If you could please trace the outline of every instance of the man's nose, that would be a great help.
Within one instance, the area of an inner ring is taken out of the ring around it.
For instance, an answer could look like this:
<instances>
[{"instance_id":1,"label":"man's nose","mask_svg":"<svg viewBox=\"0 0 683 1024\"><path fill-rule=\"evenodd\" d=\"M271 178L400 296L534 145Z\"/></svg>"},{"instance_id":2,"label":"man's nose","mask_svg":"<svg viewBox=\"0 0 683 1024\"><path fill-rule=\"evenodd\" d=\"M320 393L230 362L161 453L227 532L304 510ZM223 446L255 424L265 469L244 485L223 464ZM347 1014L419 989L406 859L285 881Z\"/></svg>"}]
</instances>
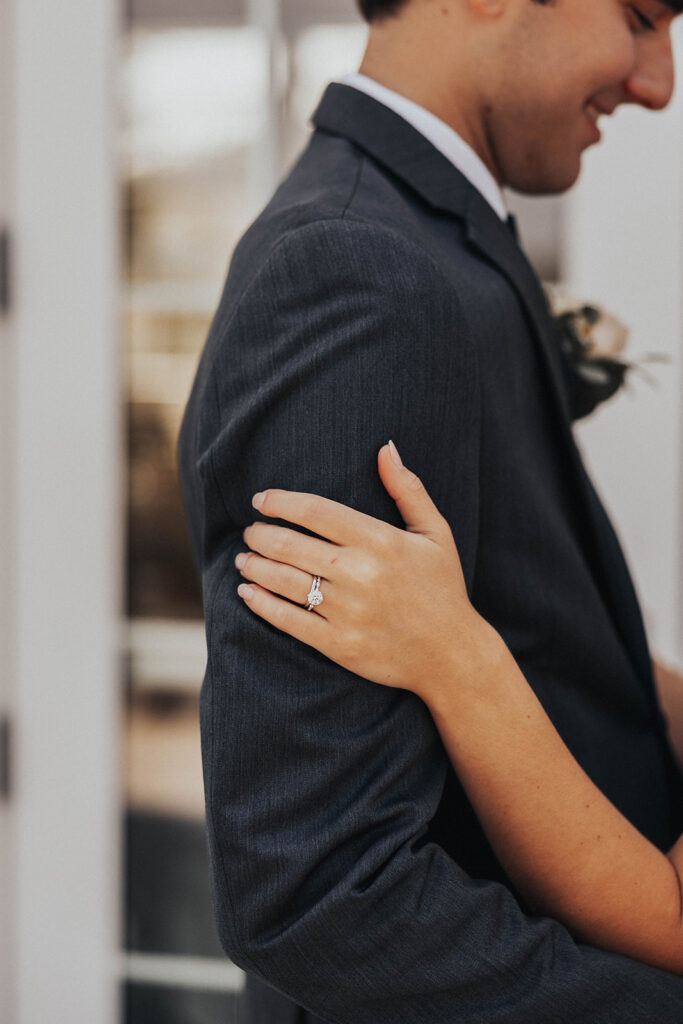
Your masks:
<instances>
[{"instance_id":1,"label":"man's nose","mask_svg":"<svg viewBox=\"0 0 683 1024\"><path fill-rule=\"evenodd\" d=\"M673 53L670 33L668 29L641 37L641 49L636 64L624 83L628 102L637 103L651 110L660 110L667 106L673 95L675 77Z\"/></svg>"}]
</instances>

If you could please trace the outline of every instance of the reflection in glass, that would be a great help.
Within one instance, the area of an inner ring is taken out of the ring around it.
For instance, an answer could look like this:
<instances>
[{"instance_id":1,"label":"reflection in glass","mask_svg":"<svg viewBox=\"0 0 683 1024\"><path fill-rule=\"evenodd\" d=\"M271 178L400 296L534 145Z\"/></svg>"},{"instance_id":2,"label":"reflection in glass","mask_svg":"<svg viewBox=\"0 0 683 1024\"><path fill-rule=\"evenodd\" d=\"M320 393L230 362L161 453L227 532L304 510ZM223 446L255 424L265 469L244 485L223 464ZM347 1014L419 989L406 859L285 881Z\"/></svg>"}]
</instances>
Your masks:
<instances>
[{"instance_id":1,"label":"reflection in glass","mask_svg":"<svg viewBox=\"0 0 683 1024\"><path fill-rule=\"evenodd\" d=\"M206 658L201 594L192 562L177 478L175 451L181 417L235 243L266 200L270 189L306 142L308 120L326 83L358 65L366 33L350 0L348 25L311 25L312 5L281 7L282 18L255 25L235 23L215 25L132 23L125 41L121 82L126 247L124 327L129 465L127 611L128 682L126 699L125 830L126 859L124 1008L126 1024L219 1024L237 1021L242 975L223 954L216 935L209 886L197 703Z\"/></svg>"},{"instance_id":2,"label":"reflection in glass","mask_svg":"<svg viewBox=\"0 0 683 1024\"><path fill-rule=\"evenodd\" d=\"M122 80L124 150L128 172L126 187L128 236L126 346L129 398L129 457L130 461L128 603L129 615L201 619L201 599L190 556L175 469L175 444L182 412L225 272L229 251L247 224L250 190L247 173L250 149L262 133L268 107L269 44L261 30L247 26L230 27L134 28L129 35Z\"/></svg>"}]
</instances>

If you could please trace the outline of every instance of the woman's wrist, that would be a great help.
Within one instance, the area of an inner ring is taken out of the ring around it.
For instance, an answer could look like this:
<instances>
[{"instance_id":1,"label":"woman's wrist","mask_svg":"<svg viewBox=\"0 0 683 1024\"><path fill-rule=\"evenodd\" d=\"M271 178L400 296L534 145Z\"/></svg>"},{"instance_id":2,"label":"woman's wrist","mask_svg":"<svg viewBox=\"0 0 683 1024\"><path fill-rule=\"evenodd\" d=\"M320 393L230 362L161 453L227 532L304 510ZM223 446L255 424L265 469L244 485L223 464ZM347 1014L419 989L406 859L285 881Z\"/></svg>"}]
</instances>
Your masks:
<instances>
[{"instance_id":1,"label":"woman's wrist","mask_svg":"<svg viewBox=\"0 0 683 1024\"><path fill-rule=\"evenodd\" d=\"M514 659L499 633L473 609L473 616L467 627L449 648L445 664L427 678L419 694L436 720L442 715L453 713L455 708L464 713L465 709L489 705L505 688L505 677L509 676Z\"/></svg>"}]
</instances>

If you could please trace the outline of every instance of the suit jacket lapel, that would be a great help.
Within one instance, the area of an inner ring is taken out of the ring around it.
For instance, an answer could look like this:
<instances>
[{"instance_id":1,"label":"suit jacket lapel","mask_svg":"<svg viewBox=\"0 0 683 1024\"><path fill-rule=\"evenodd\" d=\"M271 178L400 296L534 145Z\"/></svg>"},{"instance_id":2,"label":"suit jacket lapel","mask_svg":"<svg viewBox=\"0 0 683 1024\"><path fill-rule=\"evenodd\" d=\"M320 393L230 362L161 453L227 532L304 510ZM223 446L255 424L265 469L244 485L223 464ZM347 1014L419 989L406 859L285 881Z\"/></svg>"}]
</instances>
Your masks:
<instances>
[{"instance_id":1,"label":"suit jacket lapel","mask_svg":"<svg viewBox=\"0 0 683 1024\"><path fill-rule=\"evenodd\" d=\"M585 470L572 430L570 405L557 332L540 281L507 225L503 223L477 189L419 132L396 113L355 88L334 83L327 88L311 120L318 129L350 139L421 195L430 205L465 222L468 243L477 256L497 268L513 286L528 317L529 326L545 373L547 385L554 399L555 419L564 447L586 533L588 561L616 627L640 677L651 690L653 683L646 638L638 603L620 545Z\"/></svg>"},{"instance_id":2,"label":"suit jacket lapel","mask_svg":"<svg viewBox=\"0 0 683 1024\"><path fill-rule=\"evenodd\" d=\"M638 601L620 544L587 472L576 444L572 428L568 393L564 378L560 346L551 312L544 292L536 274L509 231L501 230L501 221L486 201L476 194L468 211L467 226L469 243L482 257L502 271L514 287L528 315L530 325L546 374L547 382L556 399L556 423L565 443L568 470L572 473L586 532L588 562L623 643L640 677L648 687L652 687L652 671L645 631Z\"/></svg>"},{"instance_id":3,"label":"suit jacket lapel","mask_svg":"<svg viewBox=\"0 0 683 1024\"><path fill-rule=\"evenodd\" d=\"M562 413L560 428L565 436L573 441L570 425L571 419L568 391L563 369L561 352L555 327L546 297L536 274L512 233L502 222L483 197L474 188L466 213L466 227L469 246L483 259L498 268L507 278L515 289L528 317L532 333L546 373L547 382Z\"/></svg>"}]
</instances>

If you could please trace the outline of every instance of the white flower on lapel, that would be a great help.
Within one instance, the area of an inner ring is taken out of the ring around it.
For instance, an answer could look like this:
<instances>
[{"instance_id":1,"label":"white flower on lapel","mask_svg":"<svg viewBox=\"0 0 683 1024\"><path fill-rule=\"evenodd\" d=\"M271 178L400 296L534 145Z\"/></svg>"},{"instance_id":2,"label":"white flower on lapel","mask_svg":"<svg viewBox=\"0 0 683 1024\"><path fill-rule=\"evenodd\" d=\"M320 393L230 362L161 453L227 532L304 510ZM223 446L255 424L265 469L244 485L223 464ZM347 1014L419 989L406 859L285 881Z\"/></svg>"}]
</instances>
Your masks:
<instances>
[{"instance_id":1,"label":"white flower on lapel","mask_svg":"<svg viewBox=\"0 0 683 1024\"><path fill-rule=\"evenodd\" d=\"M543 283L552 316L558 329L558 343L565 360L573 419L579 419L589 414L600 404L614 395L624 384L630 371L636 369L652 383L657 383L642 367L645 362L668 362L668 356L656 354L646 356L638 362L629 362L619 358L626 349L629 330L616 316L596 306L580 302L572 298L557 284Z\"/></svg>"},{"instance_id":2,"label":"white flower on lapel","mask_svg":"<svg viewBox=\"0 0 683 1024\"><path fill-rule=\"evenodd\" d=\"M574 329L584 345L585 356L589 358L614 358L625 350L630 331L624 323L613 314L599 307L581 302L573 298L559 286L553 283L545 283L544 286L553 315L557 319L567 314L572 315Z\"/></svg>"}]
</instances>

